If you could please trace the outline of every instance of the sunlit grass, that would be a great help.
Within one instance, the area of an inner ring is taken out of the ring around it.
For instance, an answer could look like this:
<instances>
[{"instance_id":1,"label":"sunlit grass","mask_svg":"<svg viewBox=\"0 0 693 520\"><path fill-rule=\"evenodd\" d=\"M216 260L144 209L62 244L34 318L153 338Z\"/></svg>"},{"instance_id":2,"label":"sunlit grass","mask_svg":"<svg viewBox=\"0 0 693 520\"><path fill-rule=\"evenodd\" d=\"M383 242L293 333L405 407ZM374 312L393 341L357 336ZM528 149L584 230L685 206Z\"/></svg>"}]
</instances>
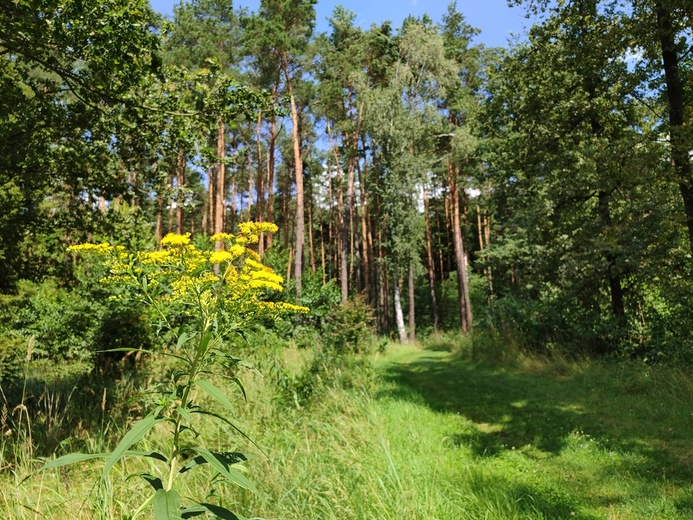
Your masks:
<instances>
[{"instance_id":1,"label":"sunlit grass","mask_svg":"<svg viewBox=\"0 0 693 520\"><path fill-rule=\"evenodd\" d=\"M679 370L644 365L543 359L518 354L488 361L455 344L437 344L431 350L391 346L386 353L372 356L377 372L355 362L324 365L316 372L320 382L309 400L297 401L277 390L275 378L268 372L264 378L248 373L244 378L248 392L247 404L230 388L239 408L239 424L266 453L267 457L238 436L211 424L203 433L211 446L238 448L253 454L248 474L261 490L257 496L230 486L216 486L215 493L230 506L252 518L283 519L497 519L689 519L693 513L693 389L690 376ZM133 460L117 467L105 488L93 488L92 482L100 470L99 462L51 472L34 472L40 463L25 456L9 466L10 451L22 447L22 439L9 436L0 441L5 462L0 477L0 509L17 519L120 519L142 502L148 490L138 479L125 480L130 473L146 469ZM118 414L107 415L103 433L95 430L101 422L99 395L76 437L55 449L69 452L76 446L98 451L122 433ZM308 350L283 352L293 376L309 365L314 357ZM197 497L211 491L208 478L194 477L183 481L189 494ZM77 410L63 412L64 425L73 427ZM108 407L127 407L123 392ZM70 402L76 406L85 400L74 394ZM268 368L271 364L265 358L257 363Z\"/></svg>"}]
</instances>

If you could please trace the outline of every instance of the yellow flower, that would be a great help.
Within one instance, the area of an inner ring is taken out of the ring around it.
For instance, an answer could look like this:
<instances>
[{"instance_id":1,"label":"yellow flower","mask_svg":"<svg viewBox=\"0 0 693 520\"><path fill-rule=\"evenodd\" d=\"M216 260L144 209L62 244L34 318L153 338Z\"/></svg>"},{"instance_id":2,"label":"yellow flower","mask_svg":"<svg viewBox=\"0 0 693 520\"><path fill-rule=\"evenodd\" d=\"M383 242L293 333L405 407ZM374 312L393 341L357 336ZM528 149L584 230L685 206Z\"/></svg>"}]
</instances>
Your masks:
<instances>
[{"instance_id":1,"label":"yellow flower","mask_svg":"<svg viewBox=\"0 0 693 520\"><path fill-rule=\"evenodd\" d=\"M190 242L190 232L183 235L172 233L168 233L161 241L161 245L163 246L178 247L188 245Z\"/></svg>"},{"instance_id":2,"label":"yellow flower","mask_svg":"<svg viewBox=\"0 0 693 520\"><path fill-rule=\"evenodd\" d=\"M108 243L94 244L87 243L75 245L68 247L67 252L86 252L105 253L112 250L112 246Z\"/></svg>"},{"instance_id":3,"label":"yellow flower","mask_svg":"<svg viewBox=\"0 0 693 520\"><path fill-rule=\"evenodd\" d=\"M156 251L140 253L139 258L144 265L161 265L166 263L170 260L171 256L170 251L165 250Z\"/></svg>"},{"instance_id":4,"label":"yellow flower","mask_svg":"<svg viewBox=\"0 0 693 520\"><path fill-rule=\"evenodd\" d=\"M242 256L247 251L246 248L241 245L235 244L229 250L229 251L235 259L236 258Z\"/></svg>"},{"instance_id":5,"label":"yellow flower","mask_svg":"<svg viewBox=\"0 0 693 520\"><path fill-rule=\"evenodd\" d=\"M215 265L213 264L218 264L231 261L234 259L234 256L230 251L221 250L211 254L209 259L209 263Z\"/></svg>"},{"instance_id":6,"label":"yellow flower","mask_svg":"<svg viewBox=\"0 0 693 520\"><path fill-rule=\"evenodd\" d=\"M272 311L283 312L298 312L305 313L309 311L309 307L300 306L284 302L257 302L256 304L259 308Z\"/></svg>"},{"instance_id":7,"label":"yellow flower","mask_svg":"<svg viewBox=\"0 0 693 520\"><path fill-rule=\"evenodd\" d=\"M223 242L229 241L233 239L234 235L226 233L216 233L210 237L210 242L225 241Z\"/></svg>"}]
</instances>

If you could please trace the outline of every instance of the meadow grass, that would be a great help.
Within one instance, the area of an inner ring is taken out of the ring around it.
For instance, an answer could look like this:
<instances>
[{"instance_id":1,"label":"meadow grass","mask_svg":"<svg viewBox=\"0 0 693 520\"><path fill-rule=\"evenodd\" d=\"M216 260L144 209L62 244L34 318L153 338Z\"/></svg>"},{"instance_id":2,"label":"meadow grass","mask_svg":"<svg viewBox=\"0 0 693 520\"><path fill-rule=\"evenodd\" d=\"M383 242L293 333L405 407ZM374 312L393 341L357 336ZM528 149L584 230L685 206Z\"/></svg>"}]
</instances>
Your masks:
<instances>
[{"instance_id":1,"label":"meadow grass","mask_svg":"<svg viewBox=\"0 0 693 520\"><path fill-rule=\"evenodd\" d=\"M350 358L334 361L308 350L289 349L257 361L266 377L248 373L244 378L249 397L246 405L231 387L239 411L238 424L265 451L265 455L237 435L210 423L204 432L208 445L251 453L247 475L259 488L258 496L230 486L210 486L210 479L197 475L186 480L184 494L198 497L210 494L249 518L286 519L498 519L687 519L693 516L693 379L682 370L636 364L550 359L519 355L488 359L456 340L431 342L424 349L391 345L385 352L369 356L367 362ZM93 486L101 470L98 462L38 473L38 456L47 455L39 444L47 440L41 416L34 411L33 455L28 451L26 430L14 430L0 442L4 462L0 474L0 508L8 519L122 519L144 501L149 491L143 482L126 477L136 471L156 471L137 459L118 464L103 486ZM138 416L137 402L126 398L137 390L137 380L126 379L111 389L113 400L103 405L95 390L91 407L82 408L86 398L76 391L53 412L62 422L66 440L52 447L60 454L75 448L99 452L125 430L124 418ZM150 510L138 518L151 518Z\"/></svg>"}]
</instances>

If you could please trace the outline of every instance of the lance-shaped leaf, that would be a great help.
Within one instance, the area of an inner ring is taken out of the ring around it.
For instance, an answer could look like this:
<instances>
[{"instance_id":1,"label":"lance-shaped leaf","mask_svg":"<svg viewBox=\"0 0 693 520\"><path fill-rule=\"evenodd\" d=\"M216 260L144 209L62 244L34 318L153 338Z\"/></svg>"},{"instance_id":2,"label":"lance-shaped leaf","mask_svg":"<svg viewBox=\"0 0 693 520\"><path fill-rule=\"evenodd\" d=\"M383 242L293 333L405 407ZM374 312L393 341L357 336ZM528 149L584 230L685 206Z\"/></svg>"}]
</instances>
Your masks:
<instances>
[{"instance_id":1,"label":"lance-shaped leaf","mask_svg":"<svg viewBox=\"0 0 693 520\"><path fill-rule=\"evenodd\" d=\"M245 520L244 517L240 516L221 506L207 503L201 503L183 508L181 516L183 519L192 518L203 514L209 512L213 514L217 517L223 520Z\"/></svg>"},{"instance_id":2,"label":"lance-shaped leaf","mask_svg":"<svg viewBox=\"0 0 693 520\"><path fill-rule=\"evenodd\" d=\"M216 454L218 458L224 458L227 464L234 464L247 461L248 459L243 453L237 452L217 452ZM198 465L205 464L207 461L203 456L199 455L187 462L180 470L180 473L183 473L189 470Z\"/></svg>"},{"instance_id":3,"label":"lance-shaped leaf","mask_svg":"<svg viewBox=\"0 0 693 520\"><path fill-rule=\"evenodd\" d=\"M104 458L109 456L109 453L86 454L80 453L72 453L60 457L44 464L41 468L41 470L58 468L59 467L98 458Z\"/></svg>"},{"instance_id":4,"label":"lance-shaped leaf","mask_svg":"<svg viewBox=\"0 0 693 520\"><path fill-rule=\"evenodd\" d=\"M241 472L238 468L228 462L224 454L211 452L204 448L200 447L196 447L191 449L200 455L222 476L229 481L238 485L243 488L258 493L253 483L248 480Z\"/></svg>"},{"instance_id":5,"label":"lance-shaped leaf","mask_svg":"<svg viewBox=\"0 0 693 520\"><path fill-rule=\"evenodd\" d=\"M208 381L195 381L196 386L211 396L220 403L228 409L231 413L235 415L235 409L233 405L223 391Z\"/></svg>"},{"instance_id":6,"label":"lance-shaped leaf","mask_svg":"<svg viewBox=\"0 0 693 520\"><path fill-rule=\"evenodd\" d=\"M111 454L105 465L102 475L102 480L106 477L108 472L122 457L126 455L129 448L134 444L141 439L158 423L165 419L155 417L157 413L152 413L135 424L126 434Z\"/></svg>"}]
</instances>

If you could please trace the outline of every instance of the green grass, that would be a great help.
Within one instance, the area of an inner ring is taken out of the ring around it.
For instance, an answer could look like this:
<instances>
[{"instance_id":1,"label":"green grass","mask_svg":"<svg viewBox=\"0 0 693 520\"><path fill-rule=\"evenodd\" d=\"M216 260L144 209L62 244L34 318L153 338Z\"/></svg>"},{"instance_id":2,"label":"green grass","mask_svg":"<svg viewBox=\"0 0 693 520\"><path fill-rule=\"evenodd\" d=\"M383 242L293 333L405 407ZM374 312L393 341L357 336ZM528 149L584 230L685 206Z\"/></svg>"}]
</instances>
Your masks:
<instances>
[{"instance_id":1,"label":"green grass","mask_svg":"<svg viewBox=\"0 0 693 520\"><path fill-rule=\"evenodd\" d=\"M248 405L237 399L242 426L268 454L269 459L228 431L212 426L203 433L212 444L253 453L248 475L261 489L258 496L230 487L218 487L214 493L228 505L251 518L348 520L377 519L553 519L688 519L693 517L693 378L682 371L638 365L537 359L518 355L495 362L481 362L467 351L461 355L439 345L427 350L396 346L372 358L375 370L355 361L313 363L308 351L290 350L283 353L287 376L280 380L265 362L265 378L247 374ZM132 462L116 467L106 488L93 488L91 479L99 475L98 462L51 472L34 472L40 463L26 454L8 462L27 440L14 432L0 441L6 459L0 471L0 510L9 512L3 517L22 519L120 519L146 498L146 486L134 479L125 480L129 473L145 469ZM77 431L77 410L62 411L66 437L75 432L63 451L75 446L97 450L117 438L121 413L107 414L104 424L99 402ZM208 481L197 476L187 482L189 495L201 496L210 490ZM316 384L304 393L306 381L298 376L310 366ZM127 410L122 389L117 400L108 406ZM86 402L76 393L70 403ZM139 518L152 518L150 510ZM37 432L34 445L43 440ZM291 394L291 387L304 392Z\"/></svg>"}]
</instances>

